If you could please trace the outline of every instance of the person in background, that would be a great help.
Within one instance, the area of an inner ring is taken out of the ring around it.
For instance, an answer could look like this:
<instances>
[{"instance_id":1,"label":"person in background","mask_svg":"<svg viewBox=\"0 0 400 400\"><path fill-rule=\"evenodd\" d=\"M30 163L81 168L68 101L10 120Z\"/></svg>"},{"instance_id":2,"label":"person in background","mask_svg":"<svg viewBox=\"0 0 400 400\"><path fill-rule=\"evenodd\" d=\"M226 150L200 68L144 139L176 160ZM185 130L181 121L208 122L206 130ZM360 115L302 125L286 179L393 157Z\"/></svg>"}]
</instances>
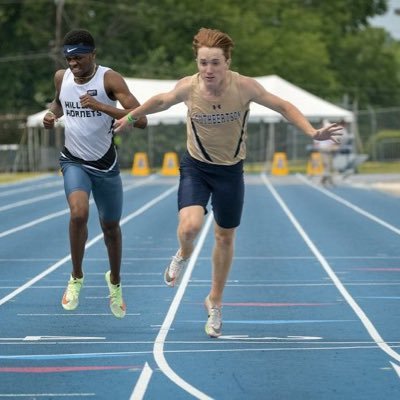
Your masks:
<instances>
[{"instance_id":1,"label":"person in background","mask_svg":"<svg viewBox=\"0 0 400 400\"><path fill-rule=\"evenodd\" d=\"M247 123L250 103L255 102L278 112L311 138L316 140L339 139L341 127L335 124L316 130L294 105L269 92L254 79L230 70L231 54L234 44L229 35L216 29L201 28L194 37L192 45L198 70L196 74L180 79L173 90L153 96L139 107L133 110L114 124L117 132L127 128L145 115L162 111L180 102L184 102L188 108L187 121L187 152L180 160L180 178L178 194L179 221L177 231L179 248L164 272L165 283L172 287L178 283L194 249L194 242L200 231L207 211L206 207L210 198L213 212L215 241L212 256L212 281L210 290L204 301L208 316L205 326L206 333L211 337L219 337L222 332L222 307L223 293L233 259L235 234L237 228L240 224L244 199L243 161L246 156Z\"/></svg>"},{"instance_id":2,"label":"person in background","mask_svg":"<svg viewBox=\"0 0 400 400\"><path fill-rule=\"evenodd\" d=\"M109 269L105 274L110 296L110 308L115 317L122 318L126 315L126 306L123 299L120 275L122 244L120 224L123 201L123 194L117 154L113 141L114 131L113 126L114 120L122 117L127 113L127 109L134 109L141 104L129 90L126 83L120 74L109 68L96 64L96 51L94 38L88 30L78 29L67 33L63 42L63 52L69 68L56 71L54 78L55 90L55 97L43 119L44 128L52 129L57 119L64 115L65 133L65 144L60 156L60 164L64 182L64 187L70 211L69 234L72 265L72 271L61 302L64 310L75 310L79 302L79 296L84 280L82 263L88 234L89 198L92 193L98 210L100 223L103 232L109 260ZM135 127L144 128L148 119L144 116L135 123ZM124 109L116 108L118 100Z\"/></svg>"},{"instance_id":3,"label":"person in background","mask_svg":"<svg viewBox=\"0 0 400 400\"><path fill-rule=\"evenodd\" d=\"M320 183L324 186L333 186L334 182L333 178L334 170L333 162L335 153L337 152L339 147L337 142L333 140L330 139L321 141L314 140L314 145L316 149L321 155L323 170ZM323 120L322 126L325 127L332 125L328 120ZM343 133L343 126L342 128L342 135Z\"/></svg>"}]
</instances>

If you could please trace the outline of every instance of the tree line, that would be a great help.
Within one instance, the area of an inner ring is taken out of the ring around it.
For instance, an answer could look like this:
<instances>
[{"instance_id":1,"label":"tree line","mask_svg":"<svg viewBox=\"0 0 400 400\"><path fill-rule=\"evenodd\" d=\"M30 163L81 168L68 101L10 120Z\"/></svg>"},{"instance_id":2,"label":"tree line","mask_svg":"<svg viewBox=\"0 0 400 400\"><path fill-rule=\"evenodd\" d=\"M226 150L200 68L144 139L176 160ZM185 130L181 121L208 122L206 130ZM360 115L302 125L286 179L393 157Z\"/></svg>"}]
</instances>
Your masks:
<instances>
[{"instance_id":1,"label":"tree line","mask_svg":"<svg viewBox=\"0 0 400 400\"><path fill-rule=\"evenodd\" d=\"M388 0L338 0L332 1L310 0L203 0L197 3L190 0L116 0L112 2L105 0L0 0L0 95L0 114L27 114L42 110L54 95L53 77L55 70L66 66L61 50L62 38L69 29L82 28L90 30L96 39L97 59L100 64L108 66L128 77L163 79L176 79L195 72L196 66L191 46L193 36L200 27L216 28L228 33L235 43L231 68L245 75L256 76L275 74L323 98L348 108L388 107L398 105L400 100L400 44L383 29L371 27L368 22L369 18L385 13Z\"/></svg>"}]
</instances>

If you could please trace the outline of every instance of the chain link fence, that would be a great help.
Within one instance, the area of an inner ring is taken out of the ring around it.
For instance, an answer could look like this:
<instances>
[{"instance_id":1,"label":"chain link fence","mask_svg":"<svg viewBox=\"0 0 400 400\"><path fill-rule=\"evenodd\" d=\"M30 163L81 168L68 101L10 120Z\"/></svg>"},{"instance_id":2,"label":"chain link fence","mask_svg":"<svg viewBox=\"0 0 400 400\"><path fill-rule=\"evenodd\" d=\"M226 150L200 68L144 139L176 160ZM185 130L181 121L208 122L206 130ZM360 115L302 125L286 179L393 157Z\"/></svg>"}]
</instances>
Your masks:
<instances>
[{"instance_id":1,"label":"chain link fence","mask_svg":"<svg viewBox=\"0 0 400 400\"><path fill-rule=\"evenodd\" d=\"M40 127L27 129L26 124L26 116L18 115L2 115L0 119L0 172L35 171L47 171L58 170L58 157L64 141L64 134L62 126L51 130L46 130ZM383 162L400 160L400 108L370 109L357 112L355 123L347 128L354 139L354 152L366 154L369 160ZM284 122L277 123L272 125L260 122L248 124L247 153L246 165L263 164L272 160L274 152L285 152L289 161L293 163L306 163L309 157L311 140L291 125ZM117 136L116 140L121 168L126 169L131 168L135 152L142 152L147 153L151 169L155 171L161 168L165 152L176 152L179 158L186 149L186 124L170 125L162 125L155 126L149 126L145 130L135 129ZM316 127L320 126L321 121L311 121Z\"/></svg>"},{"instance_id":2,"label":"chain link fence","mask_svg":"<svg viewBox=\"0 0 400 400\"><path fill-rule=\"evenodd\" d=\"M362 146L361 151L366 152L369 156L369 160L382 162L389 161L396 161L400 160L400 107L392 107L394 108L376 109L370 109L357 112L357 122L359 135Z\"/></svg>"}]
</instances>

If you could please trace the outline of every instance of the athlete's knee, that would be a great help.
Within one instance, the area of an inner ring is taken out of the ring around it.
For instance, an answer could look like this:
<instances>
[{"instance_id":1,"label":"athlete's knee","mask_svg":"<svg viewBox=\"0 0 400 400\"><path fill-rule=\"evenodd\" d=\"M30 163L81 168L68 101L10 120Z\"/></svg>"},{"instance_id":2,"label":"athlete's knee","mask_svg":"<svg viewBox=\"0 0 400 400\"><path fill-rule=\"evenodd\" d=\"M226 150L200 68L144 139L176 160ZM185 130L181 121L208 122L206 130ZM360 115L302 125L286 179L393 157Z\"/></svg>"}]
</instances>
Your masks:
<instances>
[{"instance_id":1,"label":"athlete's knee","mask_svg":"<svg viewBox=\"0 0 400 400\"><path fill-rule=\"evenodd\" d=\"M217 226L214 233L215 239L217 245L223 247L229 247L233 246L235 238L235 228L229 229L227 229L221 228Z\"/></svg>"},{"instance_id":2,"label":"athlete's knee","mask_svg":"<svg viewBox=\"0 0 400 400\"><path fill-rule=\"evenodd\" d=\"M85 192L74 192L69 195L68 201L70 210L70 218L72 223L77 224L86 224L88 220L89 214L89 206L88 197Z\"/></svg>"},{"instance_id":3,"label":"athlete's knee","mask_svg":"<svg viewBox=\"0 0 400 400\"><path fill-rule=\"evenodd\" d=\"M121 231L120 227L119 222L107 222L101 221L101 225L104 236L106 240L115 240L120 238L121 236Z\"/></svg>"},{"instance_id":4,"label":"athlete's knee","mask_svg":"<svg viewBox=\"0 0 400 400\"><path fill-rule=\"evenodd\" d=\"M197 206L198 207L190 207L182 209L180 212L178 231L180 238L184 240L194 240L200 231L202 227L204 216L204 212L202 208Z\"/></svg>"},{"instance_id":5,"label":"athlete's knee","mask_svg":"<svg viewBox=\"0 0 400 400\"><path fill-rule=\"evenodd\" d=\"M179 224L178 232L180 237L185 240L194 240L200 231L201 227L201 223L191 220L181 220Z\"/></svg>"},{"instance_id":6,"label":"athlete's knee","mask_svg":"<svg viewBox=\"0 0 400 400\"><path fill-rule=\"evenodd\" d=\"M87 207L75 205L70 207L70 219L73 224L79 225L86 224L88 220L89 212L88 207Z\"/></svg>"}]
</instances>

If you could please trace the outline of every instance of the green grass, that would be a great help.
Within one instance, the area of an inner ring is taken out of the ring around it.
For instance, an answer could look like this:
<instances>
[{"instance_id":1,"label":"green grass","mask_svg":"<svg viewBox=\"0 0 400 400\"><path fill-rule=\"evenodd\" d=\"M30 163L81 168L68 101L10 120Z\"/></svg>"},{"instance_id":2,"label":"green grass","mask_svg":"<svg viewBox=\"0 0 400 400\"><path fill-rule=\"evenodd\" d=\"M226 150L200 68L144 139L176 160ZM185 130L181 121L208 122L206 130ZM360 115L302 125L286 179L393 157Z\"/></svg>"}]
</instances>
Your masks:
<instances>
[{"instance_id":1,"label":"green grass","mask_svg":"<svg viewBox=\"0 0 400 400\"><path fill-rule=\"evenodd\" d=\"M388 173L400 173L400 162L387 162L383 163L377 162L366 162L359 166L358 171L360 173L365 174Z\"/></svg>"},{"instance_id":2,"label":"green grass","mask_svg":"<svg viewBox=\"0 0 400 400\"><path fill-rule=\"evenodd\" d=\"M363 174L400 174L400 162L377 162L367 161L358 167L358 173ZM288 164L289 173L291 174L300 173L305 174L307 171L307 164L303 161L289 161ZM245 171L249 173L259 173L265 169L265 164L253 164L245 165ZM268 171L271 170L269 166Z\"/></svg>"}]
</instances>

